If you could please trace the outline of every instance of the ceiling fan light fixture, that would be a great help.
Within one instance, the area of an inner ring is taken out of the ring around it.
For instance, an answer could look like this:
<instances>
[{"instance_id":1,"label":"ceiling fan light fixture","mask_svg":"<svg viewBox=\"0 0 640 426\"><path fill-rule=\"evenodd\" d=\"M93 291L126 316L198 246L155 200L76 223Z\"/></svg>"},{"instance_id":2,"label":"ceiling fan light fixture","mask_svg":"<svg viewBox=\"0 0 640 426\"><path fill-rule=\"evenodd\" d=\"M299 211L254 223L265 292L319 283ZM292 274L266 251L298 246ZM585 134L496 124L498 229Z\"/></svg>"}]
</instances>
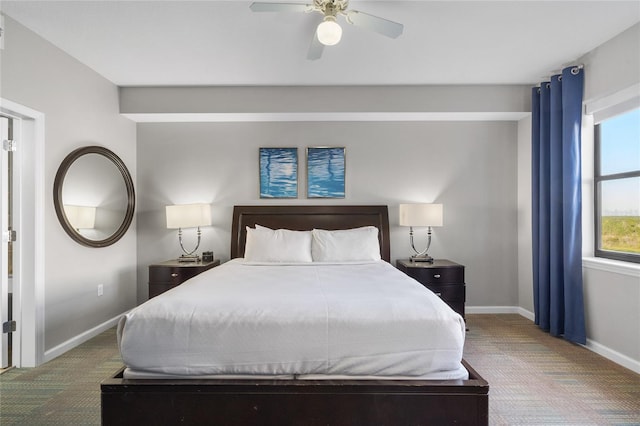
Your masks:
<instances>
[{"instance_id":1,"label":"ceiling fan light fixture","mask_svg":"<svg viewBox=\"0 0 640 426\"><path fill-rule=\"evenodd\" d=\"M316 32L318 40L324 45L331 46L336 44L340 41L342 34L342 29L338 23L336 22L336 18L333 16L326 16L323 21L323 22L318 25Z\"/></svg>"}]
</instances>

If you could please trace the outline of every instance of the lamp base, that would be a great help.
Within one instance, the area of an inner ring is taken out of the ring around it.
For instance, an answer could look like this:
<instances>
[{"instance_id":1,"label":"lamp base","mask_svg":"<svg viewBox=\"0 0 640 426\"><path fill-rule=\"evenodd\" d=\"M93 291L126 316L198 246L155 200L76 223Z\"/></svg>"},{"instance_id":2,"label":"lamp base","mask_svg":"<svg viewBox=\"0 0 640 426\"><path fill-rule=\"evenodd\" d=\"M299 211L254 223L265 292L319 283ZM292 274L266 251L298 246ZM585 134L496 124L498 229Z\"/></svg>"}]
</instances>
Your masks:
<instances>
[{"instance_id":1,"label":"lamp base","mask_svg":"<svg viewBox=\"0 0 640 426\"><path fill-rule=\"evenodd\" d=\"M182 263L183 262L199 262L200 260L199 256L197 255L181 255L177 260Z\"/></svg>"},{"instance_id":2,"label":"lamp base","mask_svg":"<svg viewBox=\"0 0 640 426\"><path fill-rule=\"evenodd\" d=\"M410 258L411 261L414 262L424 262L433 263L434 261L434 259L430 256L427 254L423 254L425 255L415 255Z\"/></svg>"}]
</instances>

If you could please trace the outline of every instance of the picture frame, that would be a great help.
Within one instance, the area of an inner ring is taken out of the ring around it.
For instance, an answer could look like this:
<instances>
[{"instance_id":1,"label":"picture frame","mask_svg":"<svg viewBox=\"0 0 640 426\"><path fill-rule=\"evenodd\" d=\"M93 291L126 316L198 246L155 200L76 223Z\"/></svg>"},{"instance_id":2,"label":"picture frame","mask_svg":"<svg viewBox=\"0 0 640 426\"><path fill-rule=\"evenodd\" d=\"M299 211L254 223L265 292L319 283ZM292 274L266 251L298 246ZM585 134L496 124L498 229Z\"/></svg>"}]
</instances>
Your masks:
<instances>
[{"instance_id":1,"label":"picture frame","mask_svg":"<svg viewBox=\"0 0 640 426\"><path fill-rule=\"evenodd\" d=\"M259 147L259 172L260 198L298 198L298 148L290 147Z\"/></svg>"},{"instance_id":2,"label":"picture frame","mask_svg":"<svg viewBox=\"0 0 640 426\"><path fill-rule=\"evenodd\" d=\"M345 172L346 168L345 147L308 147L306 152L307 164L307 198L345 198Z\"/></svg>"}]
</instances>

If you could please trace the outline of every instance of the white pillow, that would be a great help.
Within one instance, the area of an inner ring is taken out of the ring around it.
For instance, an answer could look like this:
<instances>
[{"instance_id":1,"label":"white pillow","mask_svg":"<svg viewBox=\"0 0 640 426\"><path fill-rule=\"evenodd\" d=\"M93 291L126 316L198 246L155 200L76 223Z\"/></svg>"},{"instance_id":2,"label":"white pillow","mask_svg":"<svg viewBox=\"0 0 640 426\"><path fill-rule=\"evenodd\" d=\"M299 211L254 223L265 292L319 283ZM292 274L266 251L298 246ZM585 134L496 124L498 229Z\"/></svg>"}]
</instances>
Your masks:
<instances>
[{"instance_id":1,"label":"white pillow","mask_svg":"<svg viewBox=\"0 0 640 426\"><path fill-rule=\"evenodd\" d=\"M339 262L362 261L376 261L381 259L379 242L378 237L378 228L370 226L345 230L336 230L332 231L315 229L312 232L313 237L311 245L311 250L313 261L318 262Z\"/></svg>"},{"instance_id":2,"label":"white pillow","mask_svg":"<svg viewBox=\"0 0 640 426\"><path fill-rule=\"evenodd\" d=\"M311 231L295 231L283 229L273 230L263 227L256 226L256 229L246 227L247 234L244 257L246 261L253 262L301 263L308 262L312 262L311 251L311 242L312 236Z\"/></svg>"}]
</instances>

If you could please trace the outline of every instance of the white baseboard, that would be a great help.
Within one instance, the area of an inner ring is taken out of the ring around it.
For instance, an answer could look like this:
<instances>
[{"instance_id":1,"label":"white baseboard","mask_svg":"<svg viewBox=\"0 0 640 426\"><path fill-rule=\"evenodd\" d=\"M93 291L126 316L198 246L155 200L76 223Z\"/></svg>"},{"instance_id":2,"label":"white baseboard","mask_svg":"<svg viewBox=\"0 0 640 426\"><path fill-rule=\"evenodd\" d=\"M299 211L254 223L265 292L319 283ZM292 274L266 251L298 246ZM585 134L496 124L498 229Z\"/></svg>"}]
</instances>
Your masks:
<instances>
[{"instance_id":1,"label":"white baseboard","mask_svg":"<svg viewBox=\"0 0 640 426\"><path fill-rule=\"evenodd\" d=\"M513 306L470 306L465 308L465 313L474 314L518 314L534 322L535 317L533 313L521 307Z\"/></svg>"},{"instance_id":2,"label":"white baseboard","mask_svg":"<svg viewBox=\"0 0 640 426\"><path fill-rule=\"evenodd\" d=\"M98 335L112 327L116 326L122 315L126 314L126 312L110 319L99 325L76 336L44 352L44 362L47 362L57 357L83 343Z\"/></svg>"},{"instance_id":3,"label":"white baseboard","mask_svg":"<svg viewBox=\"0 0 640 426\"><path fill-rule=\"evenodd\" d=\"M522 316L528 319L533 322L535 321L535 314L532 312L525 309L521 307L518 307L518 313Z\"/></svg>"},{"instance_id":4,"label":"white baseboard","mask_svg":"<svg viewBox=\"0 0 640 426\"><path fill-rule=\"evenodd\" d=\"M590 339L587 340L586 348L622 366L640 374L640 362ZM521 307L511 306L478 306L476 307L466 307L465 312L469 314L518 314L532 321L535 321L535 314Z\"/></svg>"},{"instance_id":5,"label":"white baseboard","mask_svg":"<svg viewBox=\"0 0 640 426\"><path fill-rule=\"evenodd\" d=\"M633 359L629 357L590 339L587 339L587 343L585 347L594 352L618 364L635 372L636 373L640 374L640 361Z\"/></svg>"}]
</instances>

